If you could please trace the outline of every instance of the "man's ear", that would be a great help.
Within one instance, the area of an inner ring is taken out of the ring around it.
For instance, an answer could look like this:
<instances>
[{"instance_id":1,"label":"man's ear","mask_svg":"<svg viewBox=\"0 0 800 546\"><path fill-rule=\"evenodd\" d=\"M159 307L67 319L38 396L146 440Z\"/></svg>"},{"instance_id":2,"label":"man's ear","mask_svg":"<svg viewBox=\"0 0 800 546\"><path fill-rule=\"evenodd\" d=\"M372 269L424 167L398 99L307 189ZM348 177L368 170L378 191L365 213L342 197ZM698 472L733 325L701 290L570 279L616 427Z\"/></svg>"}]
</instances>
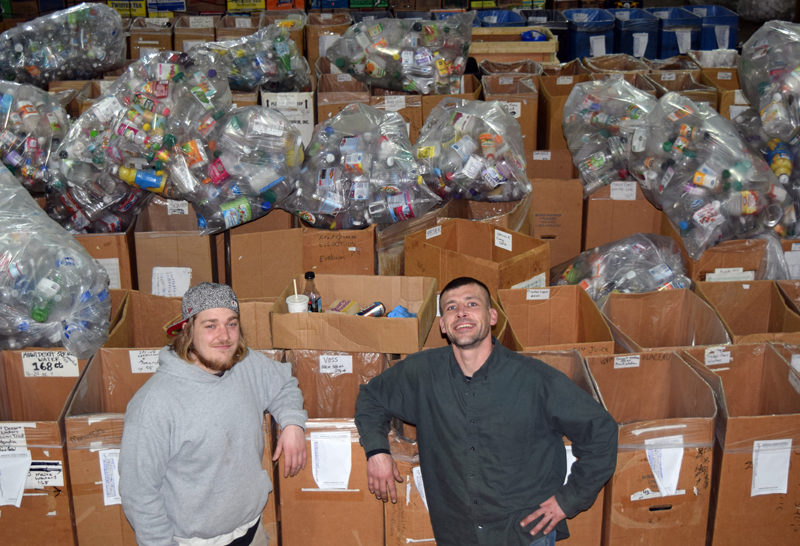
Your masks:
<instances>
[{"instance_id":1,"label":"man's ear","mask_svg":"<svg viewBox=\"0 0 800 546\"><path fill-rule=\"evenodd\" d=\"M490 325L492 326L496 325L496 324L498 320L498 314L496 309L492 308L490 310Z\"/></svg>"}]
</instances>

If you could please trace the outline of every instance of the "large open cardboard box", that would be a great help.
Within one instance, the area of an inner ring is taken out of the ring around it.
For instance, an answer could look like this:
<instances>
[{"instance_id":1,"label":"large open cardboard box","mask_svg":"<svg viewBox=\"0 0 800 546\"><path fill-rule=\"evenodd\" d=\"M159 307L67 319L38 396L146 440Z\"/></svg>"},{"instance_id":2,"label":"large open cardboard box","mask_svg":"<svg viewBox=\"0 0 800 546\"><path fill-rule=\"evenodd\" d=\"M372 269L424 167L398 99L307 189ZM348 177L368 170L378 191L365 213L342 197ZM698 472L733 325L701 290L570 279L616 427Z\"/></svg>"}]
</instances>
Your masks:
<instances>
[{"instance_id":1,"label":"large open cardboard box","mask_svg":"<svg viewBox=\"0 0 800 546\"><path fill-rule=\"evenodd\" d=\"M110 233L74 234L75 238L98 263L109 273L109 288L116 289L136 289L138 285L136 266L134 236L134 224L132 223L127 231L119 233Z\"/></svg>"},{"instance_id":2,"label":"large open cardboard box","mask_svg":"<svg viewBox=\"0 0 800 546\"><path fill-rule=\"evenodd\" d=\"M800 378L770 345L765 344L727 346L711 354L701 349L686 350L687 359L714 389L720 414L717 425L709 532L713 546L745 544L795 545L800 543L797 506L800 501Z\"/></svg>"},{"instance_id":3,"label":"large open cardboard box","mask_svg":"<svg viewBox=\"0 0 800 546\"><path fill-rule=\"evenodd\" d=\"M325 310L334 300L343 299L353 300L364 306L380 300L389 312L400 304L418 316L407 318L367 317L328 312L316 313L288 313L285 299L293 292L293 284L289 283L275 301L272 311L272 339L275 347L289 349L311 349L356 352L413 353L421 348L427 336L436 312L436 280L429 277L402 277L322 274L316 276L315 282L322 297L322 305ZM296 278L298 287L302 286L303 278L301 274Z\"/></svg>"},{"instance_id":4,"label":"large open cardboard box","mask_svg":"<svg viewBox=\"0 0 800 546\"><path fill-rule=\"evenodd\" d=\"M66 413L65 423L69 461L69 474L75 485L72 496L75 512L76 531L80 545L103 546L113 545L136 546L135 535L123 512L118 495L116 477L102 475L101 466L105 464L116 469L127 404L136 392L157 369L157 359L152 358L158 349L103 348L99 350L89 364L76 389L76 393ZM270 546L277 546L277 504L274 491L270 496L261 519L270 537ZM270 428L265 417L265 450L261 464L270 471L270 478L275 484L274 467L271 458ZM269 357L278 360L282 358L282 351L264 351Z\"/></svg>"},{"instance_id":5,"label":"large open cardboard box","mask_svg":"<svg viewBox=\"0 0 800 546\"><path fill-rule=\"evenodd\" d=\"M583 225L583 185L578 178L563 179L556 176L552 178L532 178L532 201L529 211L531 234L535 237L548 241L550 245L551 263L557 265L573 258L581 252ZM571 174L573 169L572 163L561 161L561 174ZM554 150L553 155L563 153L569 155L568 150ZM539 164L552 163L543 161ZM546 174L551 174L548 168ZM545 176L544 172L538 176Z\"/></svg>"},{"instance_id":6,"label":"large open cardboard box","mask_svg":"<svg viewBox=\"0 0 800 546\"><path fill-rule=\"evenodd\" d=\"M426 502L420 493L420 484L424 495L424 487L419 469L419 457L416 442L402 438L392 431L389 436L391 454L403 479L403 484L396 484L397 498L397 503L384 502L385 534L385 546L405 546L410 543L435 543L433 532Z\"/></svg>"},{"instance_id":7,"label":"large open cardboard box","mask_svg":"<svg viewBox=\"0 0 800 546\"><path fill-rule=\"evenodd\" d=\"M631 355L586 357L586 362L602 401L619 425L618 453L615 473L606 486L605 498L603 545L639 544L673 546L679 544L705 544L713 465L712 454L716 406L712 390L699 374L675 353L651 352Z\"/></svg>"},{"instance_id":8,"label":"large open cardboard box","mask_svg":"<svg viewBox=\"0 0 800 546\"><path fill-rule=\"evenodd\" d=\"M614 349L614 341L610 330L598 308L585 291L576 285L534 289L499 289L498 294L499 302L507 316L514 350L523 351L562 350L576 349L584 356L592 354L612 354Z\"/></svg>"},{"instance_id":9,"label":"large open cardboard box","mask_svg":"<svg viewBox=\"0 0 800 546\"><path fill-rule=\"evenodd\" d=\"M659 233L662 212L649 202L636 181L619 181L603 187L588 196L586 200L582 250L587 250L638 233Z\"/></svg>"},{"instance_id":10,"label":"large open cardboard box","mask_svg":"<svg viewBox=\"0 0 800 546\"><path fill-rule=\"evenodd\" d=\"M367 482L366 459L353 419L308 419L306 433L308 456L307 467L294 477L284 478L283 457L279 465L279 493L282 545L334 544L338 545L351 544L376 545L384 543L384 504L370 493ZM338 469L337 475L321 483L316 482L314 476L321 466Z\"/></svg>"},{"instance_id":11,"label":"large open cardboard box","mask_svg":"<svg viewBox=\"0 0 800 546\"><path fill-rule=\"evenodd\" d=\"M540 76L539 96L539 120L543 120L539 125L539 135L537 140L539 147L546 150L567 149L567 144L563 133L562 124L563 111L565 103L575 84L591 80L590 75L582 74L579 75Z\"/></svg>"},{"instance_id":12,"label":"large open cardboard box","mask_svg":"<svg viewBox=\"0 0 800 546\"><path fill-rule=\"evenodd\" d=\"M460 219L450 219L441 222L438 226L410 234L405 239L405 274L435 277L440 289L456 277L469 276L479 279L486 284L492 296L496 297L498 288L510 288L520 284L525 287L546 287L549 283L550 260L548 243L514 231L506 231L489 224Z\"/></svg>"},{"instance_id":13,"label":"large open cardboard box","mask_svg":"<svg viewBox=\"0 0 800 546\"><path fill-rule=\"evenodd\" d=\"M303 394L304 406L310 418L351 418L355 416L356 401L360 385L365 384L388 367L388 356L383 353L350 353L346 352L294 349L286 352L286 361L291 363L293 374L298 380L300 388Z\"/></svg>"},{"instance_id":14,"label":"large open cardboard box","mask_svg":"<svg viewBox=\"0 0 800 546\"><path fill-rule=\"evenodd\" d=\"M721 319L734 343L755 343L769 341L782 342L796 344L800 344L800 315L789 307L780 292L776 283L770 280L752 281L702 282L696 283L695 292L707 301L715 310Z\"/></svg>"},{"instance_id":15,"label":"large open cardboard box","mask_svg":"<svg viewBox=\"0 0 800 546\"><path fill-rule=\"evenodd\" d=\"M603 311L614 337L617 353L636 352L652 350L663 351L669 348L724 344L730 341L728 334L722 321L712 307L695 293L687 289L676 289L653 292L624 294L619 292L610 294L605 304Z\"/></svg>"}]
</instances>

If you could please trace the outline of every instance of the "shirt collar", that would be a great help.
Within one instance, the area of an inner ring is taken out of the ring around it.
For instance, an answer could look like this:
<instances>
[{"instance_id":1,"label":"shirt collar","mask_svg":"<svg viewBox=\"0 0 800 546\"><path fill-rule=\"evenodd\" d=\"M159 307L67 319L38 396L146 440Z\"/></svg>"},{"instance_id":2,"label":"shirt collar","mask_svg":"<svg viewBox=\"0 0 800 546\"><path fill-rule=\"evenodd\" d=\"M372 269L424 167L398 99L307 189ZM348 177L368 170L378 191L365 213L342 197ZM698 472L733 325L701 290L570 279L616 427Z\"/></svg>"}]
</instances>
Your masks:
<instances>
[{"instance_id":1,"label":"shirt collar","mask_svg":"<svg viewBox=\"0 0 800 546\"><path fill-rule=\"evenodd\" d=\"M473 381L480 378L488 378L490 371L494 366L498 358L497 355L500 351L501 344L492 335L492 350L484 363L473 375L471 379ZM456 359L451 344L450 356L451 370L455 378L461 379L466 377L463 373Z\"/></svg>"}]
</instances>

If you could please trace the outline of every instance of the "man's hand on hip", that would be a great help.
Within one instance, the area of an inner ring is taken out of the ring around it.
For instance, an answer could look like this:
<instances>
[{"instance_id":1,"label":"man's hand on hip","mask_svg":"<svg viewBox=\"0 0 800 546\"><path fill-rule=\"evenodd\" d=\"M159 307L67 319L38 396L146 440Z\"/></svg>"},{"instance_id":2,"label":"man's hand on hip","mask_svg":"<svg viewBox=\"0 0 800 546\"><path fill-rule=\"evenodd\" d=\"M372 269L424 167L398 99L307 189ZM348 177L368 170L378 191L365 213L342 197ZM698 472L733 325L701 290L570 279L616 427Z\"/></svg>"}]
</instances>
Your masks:
<instances>
[{"instance_id":1,"label":"man's hand on hip","mask_svg":"<svg viewBox=\"0 0 800 546\"><path fill-rule=\"evenodd\" d=\"M530 536L536 536L540 531L547 535L555 529L557 523L566 518L565 514L557 502L554 495L540 504L538 509L521 520L520 524L523 528L540 518L539 522L530 530Z\"/></svg>"}]
</instances>

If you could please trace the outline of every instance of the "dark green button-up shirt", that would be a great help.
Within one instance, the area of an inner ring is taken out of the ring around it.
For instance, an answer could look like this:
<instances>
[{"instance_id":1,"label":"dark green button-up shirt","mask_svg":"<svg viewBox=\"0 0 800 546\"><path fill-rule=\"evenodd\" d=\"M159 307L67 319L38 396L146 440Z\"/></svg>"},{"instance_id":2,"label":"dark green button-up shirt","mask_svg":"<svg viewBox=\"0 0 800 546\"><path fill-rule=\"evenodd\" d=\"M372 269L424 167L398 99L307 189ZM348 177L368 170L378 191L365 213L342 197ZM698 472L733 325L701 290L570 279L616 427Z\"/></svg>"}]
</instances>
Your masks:
<instances>
[{"instance_id":1,"label":"dark green button-up shirt","mask_svg":"<svg viewBox=\"0 0 800 546\"><path fill-rule=\"evenodd\" d=\"M607 411L566 376L543 362L516 354L495 341L490 357L471 379L463 375L449 346L413 354L361 387L357 403L355 420L365 452L389 448L387 436L392 415L416 425L421 469L434 533L438 546L475 544L497 546L528 545L534 538L518 523L553 494L568 518L588 508L615 469L617 448L617 425ZM566 457L562 436L569 438L576 461L565 485ZM558 538L569 536L564 520L557 527Z\"/></svg>"}]
</instances>

